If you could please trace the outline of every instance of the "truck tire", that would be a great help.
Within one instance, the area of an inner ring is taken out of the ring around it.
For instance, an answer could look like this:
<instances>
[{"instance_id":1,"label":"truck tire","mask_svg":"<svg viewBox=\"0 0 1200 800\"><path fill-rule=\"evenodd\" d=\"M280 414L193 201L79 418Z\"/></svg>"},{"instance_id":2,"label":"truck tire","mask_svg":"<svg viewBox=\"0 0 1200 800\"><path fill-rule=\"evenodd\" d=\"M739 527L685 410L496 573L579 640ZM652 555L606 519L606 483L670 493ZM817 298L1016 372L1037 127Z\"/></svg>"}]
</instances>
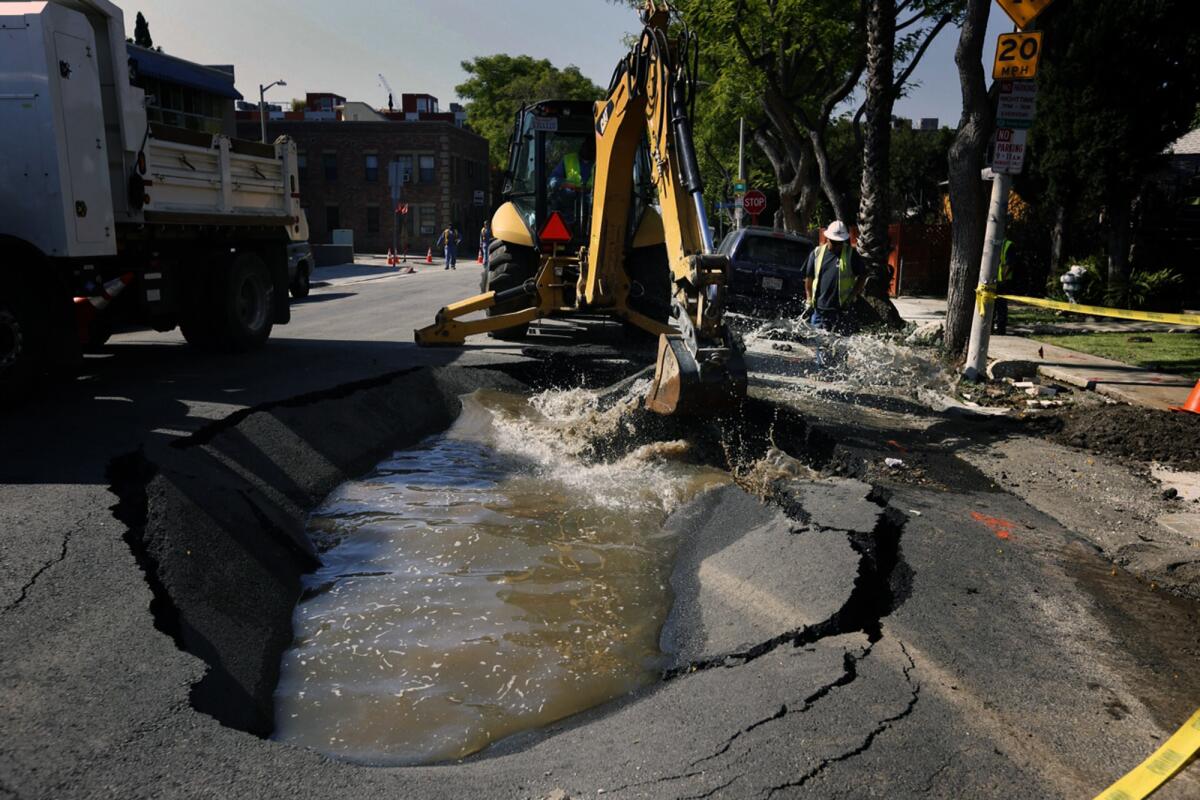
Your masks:
<instances>
[{"instance_id":1,"label":"truck tire","mask_svg":"<svg viewBox=\"0 0 1200 800\"><path fill-rule=\"evenodd\" d=\"M301 299L305 298L309 295L311 287L311 267L307 261L301 261L297 264L296 273L290 286L290 293L292 298L297 299Z\"/></svg>"},{"instance_id":2,"label":"truck tire","mask_svg":"<svg viewBox=\"0 0 1200 800\"><path fill-rule=\"evenodd\" d=\"M482 291L503 291L522 286L528 281L536 278L539 262L536 252L531 248L494 239L489 249L489 264L481 283ZM489 317L518 311L535 305L535 297L531 295L494 306L486 312ZM503 340L520 340L528 334L528 323L511 328L489 333L492 338Z\"/></svg>"},{"instance_id":3,"label":"truck tire","mask_svg":"<svg viewBox=\"0 0 1200 800\"><path fill-rule=\"evenodd\" d=\"M217 313L214 326L215 338L218 348L226 352L245 352L262 346L269 337L273 327L274 286L267 266L258 255L249 252L238 254L224 272L222 284L214 309Z\"/></svg>"},{"instance_id":4,"label":"truck tire","mask_svg":"<svg viewBox=\"0 0 1200 800\"><path fill-rule=\"evenodd\" d=\"M272 312L274 296L274 287L268 268L258 255L247 252L236 255L231 262L221 265L207 273L196 276L190 287L190 298L180 321L181 331L190 345L203 349L213 349L225 352L244 352L261 346L268 339L273 327Z\"/></svg>"},{"instance_id":5,"label":"truck tire","mask_svg":"<svg viewBox=\"0 0 1200 800\"><path fill-rule=\"evenodd\" d=\"M27 396L36 380L47 367L49 332L46 326L47 315L37 301L36 295L19 281L9 281L9 287L0 298L0 405L20 401Z\"/></svg>"}]
</instances>

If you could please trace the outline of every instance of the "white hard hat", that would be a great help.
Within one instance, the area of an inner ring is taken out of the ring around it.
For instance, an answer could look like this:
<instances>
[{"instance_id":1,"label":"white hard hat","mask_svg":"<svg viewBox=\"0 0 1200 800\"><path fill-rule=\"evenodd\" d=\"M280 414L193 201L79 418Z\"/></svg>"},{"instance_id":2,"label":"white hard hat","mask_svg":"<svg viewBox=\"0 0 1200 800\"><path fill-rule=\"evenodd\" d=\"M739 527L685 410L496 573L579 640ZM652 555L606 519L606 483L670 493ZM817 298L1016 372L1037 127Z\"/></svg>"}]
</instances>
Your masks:
<instances>
[{"instance_id":1,"label":"white hard hat","mask_svg":"<svg viewBox=\"0 0 1200 800\"><path fill-rule=\"evenodd\" d=\"M825 229L824 234L828 240L838 242L844 242L850 240L850 233L843 221L835 220Z\"/></svg>"}]
</instances>

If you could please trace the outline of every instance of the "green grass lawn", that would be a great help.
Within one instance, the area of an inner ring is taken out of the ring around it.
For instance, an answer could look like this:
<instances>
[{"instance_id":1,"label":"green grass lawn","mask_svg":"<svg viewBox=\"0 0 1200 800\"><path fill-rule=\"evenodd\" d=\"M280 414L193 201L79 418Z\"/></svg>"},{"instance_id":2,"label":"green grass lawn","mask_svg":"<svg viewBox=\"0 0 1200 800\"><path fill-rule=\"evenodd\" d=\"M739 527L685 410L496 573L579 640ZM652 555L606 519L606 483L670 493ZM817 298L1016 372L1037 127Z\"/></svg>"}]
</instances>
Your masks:
<instances>
[{"instance_id":1,"label":"green grass lawn","mask_svg":"<svg viewBox=\"0 0 1200 800\"><path fill-rule=\"evenodd\" d=\"M1059 335L1039 335L1031 337L1039 341L1161 372L1182 375L1192 379L1200 379L1200 333L1156 333L1136 334L1108 332ZM1150 338L1151 342L1129 342L1130 337L1139 338Z\"/></svg>"},{"instance_id":2,"label":"green grass lawn","mask_svg":"<svg viewBox=\"0 0 1200 800\"><path fill-rule=\"evenodd\" d=\"M1070 315L1052 310L1010 303L1008 323L1010 327L1017 325L1044 325L1055 324L1069 319L1073 316L1078 319L1078 315Z\"/></svg>"}]
</instances>

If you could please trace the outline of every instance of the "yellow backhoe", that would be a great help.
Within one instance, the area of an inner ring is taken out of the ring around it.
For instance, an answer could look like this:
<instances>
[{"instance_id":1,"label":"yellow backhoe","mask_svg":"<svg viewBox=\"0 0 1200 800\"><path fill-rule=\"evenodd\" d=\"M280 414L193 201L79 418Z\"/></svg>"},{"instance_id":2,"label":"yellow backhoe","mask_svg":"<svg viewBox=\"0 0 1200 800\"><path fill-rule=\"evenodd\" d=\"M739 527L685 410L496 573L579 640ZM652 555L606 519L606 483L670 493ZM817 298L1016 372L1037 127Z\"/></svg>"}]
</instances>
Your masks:
<instances>
[{"instance_id":1,"label":"yellow backhoe","mask_svg":"<svg viewBox=\"0 0 1200 800\"><path fill-rule=\"evenodd\" d=\"M714 249L691 132L696 86L697 40L667 2L649 0L641 14L645 27L637 44L616 67L605 101L543 101L519 110L511 142L504 203L492 217L493 237L481 294L439 310L434 324L414 332L419 346L462 345L468 336L485 333L497 338L521 338L533 320L602 312L659 338L655 377L645 405L660 414L708 412L734 404L746 394L746 373L740 347L723 320L729 260Z\"/></svg>"}]
</instances>

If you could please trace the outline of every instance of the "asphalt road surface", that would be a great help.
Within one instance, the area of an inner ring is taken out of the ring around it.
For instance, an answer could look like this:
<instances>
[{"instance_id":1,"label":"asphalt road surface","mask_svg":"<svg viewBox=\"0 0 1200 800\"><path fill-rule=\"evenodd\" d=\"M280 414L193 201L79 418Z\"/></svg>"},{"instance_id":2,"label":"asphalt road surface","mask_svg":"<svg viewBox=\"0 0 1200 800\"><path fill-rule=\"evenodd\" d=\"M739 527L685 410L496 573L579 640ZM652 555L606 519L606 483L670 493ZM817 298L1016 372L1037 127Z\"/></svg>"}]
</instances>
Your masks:
<instances>
[{"instance_id":1,"label":"asphalt road surface","mask_svg":"<svg viewBox=\"0 0 1200 800\"><path fill-rule=\"evenodd\" d=\"M793 499L800 516L787 519L729 488L706 496L672 519L688 533L671 586L688 604L667 625L681 668L663 685L555 725L549 734L508 741L461 765L402 769L364 768L250 736L193 710L188 697L204 666L155 627L151 593L112 513L106 471L112 458L140 447L150 456L207 424L248 407L321 391L417 365L484 364L517 358L519 350L486 341L464 350L419 350L411 330L429 322L435 309L478 288L477 266L400 275L366 267L329 272L262 352L232 358L195 355L176 334L130 333L115 336L105 355L88 358L84 375L0 422L0 798L237 797L544 797L559 788L572 797L1092 797L1155 749L1200 705L1196 605L1156 591L1101 558L1086 525L1065 525L1054 509L1082 502L1070 491L1030 504L971 465L1016 442L935 414L856 414L853 403L802 409L835 420L838 441L864 452L892 437L929 451L929 480L808 481ZM1185 771L1158 796L1178 799L1200 797L1200 778ZM1122 520L1114 511L1093 524L1114 531ZM1060 448L1055 455L1082 468L1085 456Z\"/></svg>"}]
</instances>

